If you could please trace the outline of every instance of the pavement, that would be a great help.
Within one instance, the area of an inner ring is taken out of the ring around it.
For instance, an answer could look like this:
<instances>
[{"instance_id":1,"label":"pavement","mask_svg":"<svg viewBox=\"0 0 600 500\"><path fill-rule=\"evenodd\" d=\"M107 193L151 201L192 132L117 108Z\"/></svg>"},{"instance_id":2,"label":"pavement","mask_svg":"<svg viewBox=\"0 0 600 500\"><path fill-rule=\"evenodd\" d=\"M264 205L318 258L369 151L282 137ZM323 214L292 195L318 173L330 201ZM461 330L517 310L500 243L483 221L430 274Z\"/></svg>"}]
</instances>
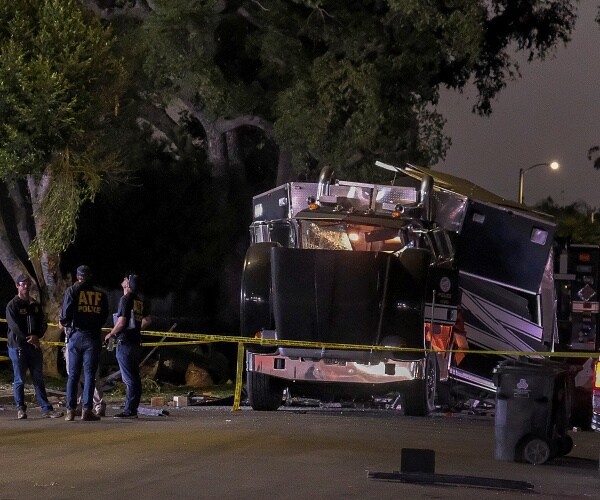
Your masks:
<instances>
[{"instance_id":1,"label":"pavement","mask_svg":"<svg viewBox=\"0 0 600 500\"><path fill-rule=\"evenodd\" d=\"M600 433L570 431L575 446L570 454L538 466L495 460L494 418L488 415L438 414L428 418L406 417L396 410L349 409L338 407L286 407L275 412L255 412L246 407L234 413L229 406L194 406L179 408L163 408L169 412L160 416L141 415L138 420L118 420L110 417L120 409L109 405L107 417L98 422L66 422L62 419L45 419L37 408L31 408L27 421L16 420L16 408L5 404L0 411L0 499L42 498L46 499L85 498L135 499L174 498L213 498L228 499L251 498L303 499L310 498L378 499L417 498L439 499L502 498L577 499L600 498L600 476L598 468ZM393 473L400 470L402 449L431 450L435 457L435 474L522 482L532 486L527 491L491 487L493 481L483 481L484 486L455 486L372 479L373 473Z\"/></svg>"}]
</instances>

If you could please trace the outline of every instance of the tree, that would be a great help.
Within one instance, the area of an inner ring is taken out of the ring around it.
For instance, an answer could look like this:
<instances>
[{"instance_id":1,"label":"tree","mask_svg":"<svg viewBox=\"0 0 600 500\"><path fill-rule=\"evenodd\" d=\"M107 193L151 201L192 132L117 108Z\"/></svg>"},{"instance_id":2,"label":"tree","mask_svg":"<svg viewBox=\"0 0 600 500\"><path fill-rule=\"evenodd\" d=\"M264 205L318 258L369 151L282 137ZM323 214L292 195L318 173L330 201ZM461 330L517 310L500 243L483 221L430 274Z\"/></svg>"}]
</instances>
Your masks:
<instances>
[{"instance_id":1,"label":"tree","mask_svg":"<svg viewBox=\"0 0 600 500\"><path fill-rule=\"evenodd\" d=\"M592 161L594 169L600 170L600 147L598 146L594 146L589 149L587 155L588 160Z\"/></svg>"},{"instance_id":2,"label":"tree","mask_svg":"<svg viewBox=\"0 0 600 500\"><path fill-rule=\"evenodd\" d=\"M557 205L549 196L548 198L536 206L537 209L554 217L557 225L556 236L567 240L573 243L600 244L600 220L597 215L597 210L582 202L577 202L567 206L562 207Z\"/></svg>"},{"instance_id":3,"label":"tree","mask_svg":"<svg viewBox=\"0 0 600 500\"><path fill-rule=\"evenodd\" d=\"M79 209L84 202L93 199L106 175L119 171L114 156L102 142L102 132L117 112L124 74L121 61L112 54L113 34L97 18L83 10L77 0L0 0L0 170L2 211L0 217L0 262L13 278L22 272L31 275L51 321L55 321L65 286L59 267L61 254L74 239ZM49 351L45 368L56 371L55 351ZM49 334L50 341L59 337L58 330Z\"/></svg>"},{"instance_id":4,"label":"tree","mask_svg":"<svg viewBox=\"0 0 600 500\"><path fill-rule=\"evenodd\" d=\"M249 127L258 128L280 146L277 183L294 178L300 173L314 177L322 164L334 164L339 170L371 166L374 158L431 165L443 157L450 142L443 134L444 119L435 111L440 85L461 89L472 79L480 93L475 110L489 115L493 98L520 69L511 55L513 48L527 52L529 59L543 58L561 41L568 41L575 19L573 1L455 0L451 2L424 2L420 0L325 1L312 0L260 1L156 0L145 23L148 45L146 67L174 120L181 116L198 122L204 131L208 156L215 178L225 178L236 155L237 136Z\"/></svg>"},{"instance_id":5,"label":"tree","mask_svg":"<svg viewBox=\"0 0 600 500\"><path fill-rule=\"evenodd\" d=\"M600 171L600 146L595 145L589 149L587 154L588 160L592 161L593 168ZM598 7L598 13L595 20L600 26L600 7Z\"/></svg>"},{"instance_id":6,"label":"tree","mask_svg":"<svg viewBox=\"0 0 600 500\"><path fill-rule=\"evenodd\" d=\"M116 28L124 16L142 23L142 33L125 26L131 45L143 46L146 74L153 83L136 96L139 121L147 124L172 160L168 167L190 169L191 162L181 156L183 142L197 150L189 158L205 157L210 167L208 179L203 170L197 178L199 192L214 202L204 205L213 210L200 213L206 225L194 221L198 254L186 247L186 263L202 270L210 261L212 274L223 283L226 251L230 269L240 266L245 230L242 220L249 215L249 195L302 175L313 179L324 164L333 164L339 174L373 181L372 159L431 165L444 155L449 142L443 133L444 118L435 111L440 86L460 89L473 82L480 92L474 110L489 115L494 97L519 72L513 56L515 49L526 52L530 59L545 57L560 41L567 41L574 22L574 1L456 0L440 2L417 0L167 0L82 0ZM230 297L236 297L240 289L231 278ZM263 151L276 152L275 161ZM210 228L211 214L219 214ZM233 318L234 309L226 312Z\"/></svg>"}]
</instances>

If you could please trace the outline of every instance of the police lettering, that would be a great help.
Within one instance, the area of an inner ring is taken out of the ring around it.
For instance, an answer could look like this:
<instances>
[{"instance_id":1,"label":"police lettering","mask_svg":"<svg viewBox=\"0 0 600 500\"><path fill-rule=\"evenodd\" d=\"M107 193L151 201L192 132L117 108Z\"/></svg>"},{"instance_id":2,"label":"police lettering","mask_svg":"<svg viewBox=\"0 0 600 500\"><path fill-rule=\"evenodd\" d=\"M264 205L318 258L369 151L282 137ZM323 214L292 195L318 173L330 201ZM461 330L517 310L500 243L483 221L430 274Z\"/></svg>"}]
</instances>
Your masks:
<instances>
[{"instance_id":1,"label":"police lettering","mask_svg":"<svg viewBox=\"0 0 600 500\"><path fill-rule=\"evenodd\" d=\"M86 313L101 314L102 293L98 291L88 290L84 290L79 293L77 312Z\"/></svg>"}]
</instances>

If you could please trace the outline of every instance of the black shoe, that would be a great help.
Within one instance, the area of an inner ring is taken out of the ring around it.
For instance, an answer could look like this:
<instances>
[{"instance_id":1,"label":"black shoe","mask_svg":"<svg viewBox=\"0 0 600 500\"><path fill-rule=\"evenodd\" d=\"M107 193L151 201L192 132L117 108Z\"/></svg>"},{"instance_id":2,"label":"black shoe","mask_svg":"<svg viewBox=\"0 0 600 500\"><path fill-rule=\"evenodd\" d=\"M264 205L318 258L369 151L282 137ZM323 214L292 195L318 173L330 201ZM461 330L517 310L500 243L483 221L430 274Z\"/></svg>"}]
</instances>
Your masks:
<instances>
[{"instance_id":1,"label":"black shoe","mask_svg":"<svg viewBox=\"0 0 600 500\"><path fill-rule=\"evenodd\" d=\"M82 415L80 419L83 421L97 421L101 420L101 418L95 414L92 410L86 409L82 410Z\"/></svg>"},{"instance_id":2,"label":"black shoe","mask_svg":"<svg viewBox=\"0 0 600 500\"><path fill-rule=\"evenodd\" d=\"M27 414L25 409L19 408L18 411L17 415L17 419L27 419Z\"/></svg>"},{"instance_id":3,"label":"black shoe","mask_svg":"<svg viewBox=\"0 0 600 500\"><path fill-rule=\"evenodd\" d=\"M116 414L112 417L114 418L121 419L137 419L139 415L127 412L122 412L120 413Z\"/></svg>"}]
</instances>

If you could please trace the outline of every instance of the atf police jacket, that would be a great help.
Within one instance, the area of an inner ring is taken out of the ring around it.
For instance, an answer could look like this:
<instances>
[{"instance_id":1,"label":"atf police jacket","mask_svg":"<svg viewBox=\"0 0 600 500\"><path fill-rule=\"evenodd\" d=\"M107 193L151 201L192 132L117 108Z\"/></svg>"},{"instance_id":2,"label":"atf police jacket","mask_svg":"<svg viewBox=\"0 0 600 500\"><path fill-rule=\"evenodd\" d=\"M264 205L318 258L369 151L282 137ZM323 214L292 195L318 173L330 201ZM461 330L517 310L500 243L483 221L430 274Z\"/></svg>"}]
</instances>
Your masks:
<instances>
[{"instance_id":1,"label":"atf police jacket","mask_svg":"<svg viewBox=\"0 0 600 500\"><path fill-rule=\"evenodd\" d=\"M42 337L47 329L47 323L41 305L37 302L33 300L29 302L22 300L17 294L8 304L6 310L6 318L8 327L7 340L8 347L13 348L21 348L31 346L27 342L27 337L31 335Z\"/></svg>"},{"instance_id":2,"label":"atf police jacket","mask_svg":"<svg viewBox=\"0 0 600 500\"><path fill-rule=\"evenodd\" d=\"M97 289L89 283L85 282L78 282L66 290L59 321L64 326L76 330L90 333L100 336L102 327L106 321L108 314L108 300L105 293Z\"/></svg>"},{"instance_id":3,"label":"atf police jacket","mask_svg":"<svg viewBox=\"0 0 600 500\"><path fill-rule=\"evenodd\" d=\"M128 320L125 328L117 334L118 341L125 344L138 345L141 343L141 323L143 318L146 314L143 298L134 292L130 292L120 298L117 311L113 316L115 324L119 317L124 317Z\"/></svg>"}]
</instances>

